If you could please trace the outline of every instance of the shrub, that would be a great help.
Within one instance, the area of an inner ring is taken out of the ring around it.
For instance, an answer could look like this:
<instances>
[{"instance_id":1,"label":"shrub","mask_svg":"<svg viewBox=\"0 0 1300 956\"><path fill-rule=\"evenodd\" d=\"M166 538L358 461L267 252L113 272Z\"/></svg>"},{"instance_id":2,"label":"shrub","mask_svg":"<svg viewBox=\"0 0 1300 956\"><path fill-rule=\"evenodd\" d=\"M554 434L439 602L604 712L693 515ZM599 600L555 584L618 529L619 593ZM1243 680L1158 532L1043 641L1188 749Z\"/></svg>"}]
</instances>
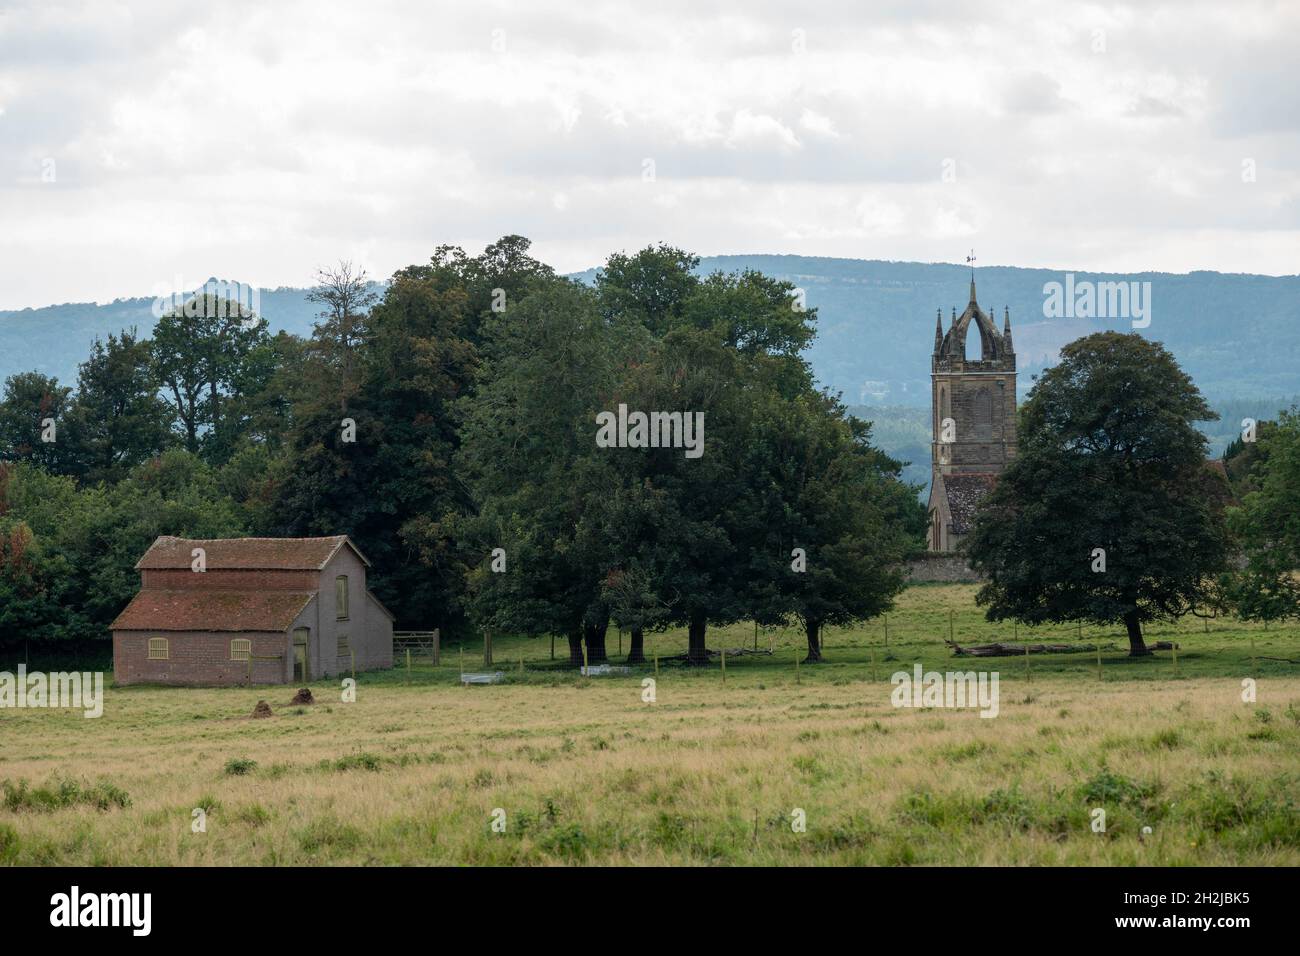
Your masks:
<instances>
[{"instance_id":1,"label":"shrub","mask_svg":"<svg viewBox=\"0 0 1300 956\"><path fill-rule=\"evenodd\" d=\"M20 779L16 783L6 780L0 783L4 806L11 811L51 812L78 804L89 804L100 810L128 807L131 802L129 795L119 787L107 782L91 785L83 785L71 779L53 780L40 787L30 786L26 780Z\"/></svg>"}]
</instances>

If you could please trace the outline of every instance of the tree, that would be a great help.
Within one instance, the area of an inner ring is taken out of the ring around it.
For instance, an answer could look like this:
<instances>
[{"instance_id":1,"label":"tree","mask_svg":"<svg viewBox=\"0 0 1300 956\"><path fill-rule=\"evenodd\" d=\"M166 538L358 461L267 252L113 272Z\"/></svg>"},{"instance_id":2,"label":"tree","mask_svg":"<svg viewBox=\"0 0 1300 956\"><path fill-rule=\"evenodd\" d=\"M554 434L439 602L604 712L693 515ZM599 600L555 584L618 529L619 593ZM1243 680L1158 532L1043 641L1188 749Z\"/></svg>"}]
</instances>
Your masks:
<instances>
[{"instance_id":1,"label":"tree","mask_svg":"<svg viewBox=\"0 0 1300 956\"><path fill-rule=\"evenodd\" d=\"M592 291L568 280L554 280L485 325L485 364L474 400L466 402L458 467L469 480L477 509L466 538L482 557L470 577L470 600L474 618L482 626L536 634L562 634L569 642L571 664L581 664L584 641L589 663L604 663L609 610L599 592L607 569L601 552L578 545L579 526L588 508L613 490L610 458L595 444L595 414L614 389L619 365L619 347L629 348L635 336L620 336L600 317ZM504 550L505 572L492 570L488 556L495 547Z\"/></svg>"},{"instance_id":2,"label":"tree","mask_svg":"<svg viewBox=\"0 0 1300 956\"><path fill-rule=\"evenodd\" d=\"M748 558L767 533L756 513L759 480L749 451L766 401L789 401L812 390L811 372L799 353L812 340L815 312L801 308L792 285L751 272L713 275L702 281L693 273L699 261L683 251L659 245L630 256L611 256L596 285L605 319L643 328L651 338L625 360L616 391L608 395L606 409L622 403L634 410L674 412L703 420L707 434L699 457L686 457L680 448L619 449L608 454L620 477L609 493L642 485L656 495L653 527L631 521L641 536L635 546L626 541L605 556L610 568L639 567L651 576L650 590L667 606L667 621L688 627L688 660L703 664L707 659L706 634L709 623L723 625L759 613Z\"/></svg>"},{"instance_id":3,"label":"tree","mask_svg":"<svg viewBox=\"0 0 1300 956\"><path fill-rule=\"evenodd\" d=\"M323 307L318 317L322 320L315 324L312 345L321 359L321 365L332 373L333 387L341 410L346 411L348 400L360 386L357 378L358 354L369 332L367 323L370 310L380 298L365 270L341 260L337 267L321 269L317 271L317 286L308 293L307 299Z\"/></svg>"},{"instance_id":4,"label":"tree","mask_svg":"<svg viewBox=\"0 0 1300 956\"><path fill-rule=\"evenodd\" d=\"M96 339L89 358L80 365L77 390L69 411L67 432L72 473L85 483L118 482L136 465L160 453L170 442L168 406L158 397L156 383L152 375L148 340L140 340L133 329L109 335L106 342Z\"/></svg>"},{"instance_id":5,"label":"tree","mask_svg":"<svg viewBox=\"0 0 1300 956\"><path fill-rule=\"evenodd\" d=\"M274 356L264 319L249 312L242 304L207 292L190 297L184 304L161 317L152 335L151 352L154 373L161 385L174 424L189 452L203 452L211 462L223 462L238 444L247 422L248 410L240 398L258 393L274 371Z\"/></svg>"},{"instance_id":6,"label":"tree","mask_svg":"<svg viewBox=\"0 0 1300 956\"><path fill-rule=\"evenodd\" d=\"M1269 621L1300 617L1300 585L1294 574L1300 566L1300 407L1283 412L1278 423L1260 423L1258 451L1251 455L1254 467L1249 474L1257 490L1246 494L1239 507L1229 510L1229 523L1241 546L1245 561L1245 566L1224 577L1228 602L1242 619Z\"/></svg>"},{"instance_id":7,"label":"tree","mask_svg":"<svg viewBox=\"0 0 1300 956\"><path fill-rule=\"evenodd\" d=\"M237 536L247 532L235 503L220 493L211 470L199 457L175 448L142 464L115 485L78 488L71 477L52 474L26 463L0 471L0 498L6 510L0 517L0 535L8 534L7 556L0 571L0 596L18 601L8 616L0 606L0 644L29 638L37 641L102 640L107 626L140 587L134 564L159 534L204 538Z\"/></svg>"},{"instance_id":8,"label":"tree","mask_svg":"<svg viewBox=\"0 0 1300 956\"><path fill-rule=\"evenodd\" d=\"M699 265L699 257L664 244L644 248L631 256L621 253L611 254L597 277L596 287L603 313L609 318L634 319L654 334L660 336L679 323L686 301L700 284L696 272Z\"/></svg>"},{"instance_id":9,"label":"tree","mask_svg":"<svg viewBox=\"0 0 1300 956\"><path fill-rule=\"evenodd\" d=\"M755 620L764 623L795 617L806 631L808 664L822 660L821 633L825 626L845 626L889 611L895 595L905 586L903 560L922 546L927 516L914 488L899 480L902 465L870 446L870 424L848 417L838 398L814 391L789 402L772 403L749 444L746 472L757 479L754 507L763 541L749 551L748 570Z\"/></svg>"},{"instance_id":10,"label":"tree","mask_svg":"<svg viewBox=\"0 0 1300 956\"><path fill-rule=\"evenodd\" d=\"M382 298L370 311L364 338L356 344L353 360L357 384L344 410L339 406L336 376L330 366L340 361L337 342L328 344L329 328L318 327L304 359L302 390L298 391L283 455L273 465L267 517L273 533L291 535L350 534L374 565L373 591L408 626L438 626L448 633L459 620L464 571L449 536L456 515L467 506L468 494L450 464L456 449L455 401L470 391L477 369L477 351L467 337L466 293L453 272L430 266L412 266L395 273Z\"/></svg>"},{"instance_id":11,"label":"tree","mask_svg":"<svg viewBox=\"0 0 1300 956\"><path fill-rule=\"evenodd\" d=\"M1160 345L1138 335L1104 332L1077 339L1062 350L1060 363L1041 375L1020 412L1018 453L980 509L969 544L970 562L988 578L976 597L990 620L1124 622L1132 656L1149 655L1142 633L1143 622L1174 619L1211 601L1215 575L1225 568L1229 544L1221 510L1210 496L1216 479L1205 465L1206 440L1192 423L1216 417L1171 355Z\"/></svg>"},{"instance_id":12,"label":"tree","mask_svg":"<svg viewBox=\"0 0 1300 956\"><path fill-rule=\"evenodd\" d=\"M33 463L62 474L68 467L69 447L66 416L71 388L59 385L56 378L33 371L9 376L4 383L3 398L0 402L0 460Z\"/></svg>"}]
</instances>

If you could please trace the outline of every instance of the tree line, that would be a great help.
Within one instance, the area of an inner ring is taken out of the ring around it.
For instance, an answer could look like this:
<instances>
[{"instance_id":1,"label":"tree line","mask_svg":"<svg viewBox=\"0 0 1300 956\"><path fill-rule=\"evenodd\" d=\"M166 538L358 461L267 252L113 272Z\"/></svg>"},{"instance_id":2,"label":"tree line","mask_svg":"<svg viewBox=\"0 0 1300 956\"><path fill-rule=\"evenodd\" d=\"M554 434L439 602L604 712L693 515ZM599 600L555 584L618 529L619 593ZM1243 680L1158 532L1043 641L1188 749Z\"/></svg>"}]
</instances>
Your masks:
<instances>
[{"instance_id":1,"label":"tree line","mask_svg":"<svg viewBox=\"0 0 1300 956\"><path fill-rule=\"evenodd\" d=\"M270 333L265 319L201 298L164 314L147 338L127 329L94 344L72 388L34 371L9 377L0 404L0 642L100 639L139 584L132 565L159 533L192 537L350 535L372 562L371 587L405 627L440 627L448 637L488 629L567 638L571 662L606 660L605 635L611 624L632 632L632 659L642 656L645 632L686 626L691 660L705 660L707 628L741 620L802 626L811 660L819 659L821 629L882 614L904 584L902 562L922 545L927 516L897 463L872 445L870 427L815 382L804 354L815 333L816 314L791 284L754 272L698 274L698 257L664 244L609 256L593 285L567 279L530 255L527 239L508 235L475 257L454 246L439 246L428 262L398 270L382 290L349 264L322 271L312 296L322 309L310 338ZM622 407L645 412L704 414L704 451L697 459L674 447L601 447L596 416Z\"/></svg>"}]
</instances>

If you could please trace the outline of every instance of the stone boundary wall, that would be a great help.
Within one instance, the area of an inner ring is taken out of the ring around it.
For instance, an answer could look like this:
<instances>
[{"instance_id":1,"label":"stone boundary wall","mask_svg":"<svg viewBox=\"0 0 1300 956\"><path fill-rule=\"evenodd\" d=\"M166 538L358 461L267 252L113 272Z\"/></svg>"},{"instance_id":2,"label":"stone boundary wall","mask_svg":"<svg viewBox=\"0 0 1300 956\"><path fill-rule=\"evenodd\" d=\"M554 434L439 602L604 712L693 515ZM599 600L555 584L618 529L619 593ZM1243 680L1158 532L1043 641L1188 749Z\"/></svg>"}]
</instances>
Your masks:
<instances>
[{"instance_id":1,"label":"stone boundary wall","mask_svg":"<svg viewBox=\"0 0 1300 956\"><path fill-rule=\"evenodd\" d=\"M942 582L947 583L977 583L983 580L967 563L964 555L957 553L933 553L924 555L908 562L906 567L908 583Z\"/></svg>"}]
</instances>

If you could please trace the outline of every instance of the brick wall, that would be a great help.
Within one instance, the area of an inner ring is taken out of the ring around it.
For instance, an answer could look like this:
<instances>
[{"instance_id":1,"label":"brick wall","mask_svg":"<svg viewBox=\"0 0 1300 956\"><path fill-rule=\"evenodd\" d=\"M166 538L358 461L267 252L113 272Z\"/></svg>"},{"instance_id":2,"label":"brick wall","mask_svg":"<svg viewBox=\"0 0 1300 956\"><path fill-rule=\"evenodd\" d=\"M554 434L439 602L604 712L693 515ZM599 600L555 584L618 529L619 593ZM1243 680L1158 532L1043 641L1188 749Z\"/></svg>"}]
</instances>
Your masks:
<instances>
[{"instance_id":1,"label":"brick wall","mask_svg":"<svg viewBox=\"0 0 1300 956\"><path fill-rule=\"evenodd\" d=\"M253 683L287 683L291 674L288 635L279 633L149 632L119 631L113 634L115 682L119 684L151 683L195 685L243 685L248 681L248 662L230 660L231 639L251 639L253 656L282 656L280 661L253 661ZM158 637L168 639L169 656L168 660L149 660L148 655L148 639Z\"/></svg>"}]
</instances>

